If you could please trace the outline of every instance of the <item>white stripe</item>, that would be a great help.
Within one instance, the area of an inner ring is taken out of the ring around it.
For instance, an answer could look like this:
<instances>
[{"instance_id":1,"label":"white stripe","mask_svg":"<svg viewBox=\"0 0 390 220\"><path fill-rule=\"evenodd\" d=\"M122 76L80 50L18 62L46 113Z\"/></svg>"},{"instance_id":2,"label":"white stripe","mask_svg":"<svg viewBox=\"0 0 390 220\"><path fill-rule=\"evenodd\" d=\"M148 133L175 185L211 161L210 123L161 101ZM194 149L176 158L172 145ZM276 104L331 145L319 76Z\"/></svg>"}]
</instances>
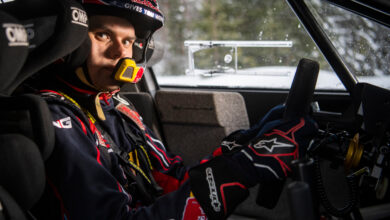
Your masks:
<instances>
[{"instance_id":1,"label":"white stripe","mask_svg":"<svg viewBox=\"0 0 390 220\"><path fill-rule=\"evenodd\" d=\"M246 151L242 150L241 149L242 154L243 152L245 156L249 158L248 159L252 161L253 163L253 159Z\"/></svg>"},{"instance_id":2,"label":"white stripe","mask_svg":"<svg viewBox=\"0 0 390 220\"><path fill-rule=\"evenodd\" d=\"M255 163L254 162L254 166L261 168L263 168L267 169L272 173L274 174L277 179L281 179L274 170L270 167L266 165Z\"/></svg>"},{"instance_id":3,"label":"white stripe","mask_svg":"<svg viewBox=\"0 0 390 220\"><path fill-rule=\"evenodd\" d=\"M87 27L88 27L88 25L84 23L72 20L71 23L77 24L80 25Z\"/></svg>"},{"instance_id":4,"label":"white stripe","mask_svg":"<svg viewBox=\"0 0 390 220\"><path fill-rule=\"evenodd\" d=\"M7 45L10 46L27 46L30 45L26 42L11 42Z\"/></svg>"},{"instance_id":5,"label":"white stripe","mask_svg":"<svg viewBox=\"0 0 390 220\"><path fill-rule=\"evenodd\" d=\"M165 152L166 150L164 144L159 140L158 139L154 139L153 137L149 135L150 139L155 143L158 143Z\"/></svg>"},{"instance_id":6,"label":"white stripe","mask_svg":"<svg viewBox=\"0 0 390 220\"><path fill-rule=\"evenodd\" d=\"M166 167L168 168L169 166L163 155L162 156L161 152L158 151L153 144L149 141L147 141L148 145L154 150L156 154L160 155L159 156L162 160Z\"/></svg>"}]
</instances>

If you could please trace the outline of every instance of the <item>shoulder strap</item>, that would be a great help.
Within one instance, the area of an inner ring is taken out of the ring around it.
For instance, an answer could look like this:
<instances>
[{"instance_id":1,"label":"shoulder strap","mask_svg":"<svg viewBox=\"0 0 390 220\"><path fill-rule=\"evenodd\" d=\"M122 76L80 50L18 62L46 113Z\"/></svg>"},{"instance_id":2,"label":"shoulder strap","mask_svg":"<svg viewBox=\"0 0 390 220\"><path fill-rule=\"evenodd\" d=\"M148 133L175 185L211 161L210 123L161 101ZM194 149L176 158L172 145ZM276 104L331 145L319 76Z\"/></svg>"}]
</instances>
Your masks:
<instances>
[{"instance_id":1,"label":"shoulder strap","mask_svg":"<svg viewBox=\"0 0 390 220\"><path fill-rule=\"evenodd\" d=\"M138 128L144 132L146 128L142 121L142 118L137 111L134 105L128 100L123 98L122 98L118 93L113 96L115 107L117 110L133 122Z\"/></svg>"},{"instance_id":2,"label":"shoulder strap","mask_svg":"<svg viewBox=\"0 0 390 220\"><path fill-rule=\"evenodd\" d=\"M65 105L67 107L73 110L73 112L78 115L76 116L78 117L85 122L89 123L89 120L93 123L97 122L96 121L92 115L88 114L88 112L84 111L83 110L79 104L72 98L64 93L60 91L47 90L43 90L39 93L41 97L42 97L49 103L53 103ZM102 155L108 163L108 167L107 168L111 171L112 166L111 159L111 158L108 151L107 152L107 147L103 139L100 129L96 129L95 132L91 130L93 134L96 132L98 143L97 147L102 153Z\"/></svg>"}]
</instances>

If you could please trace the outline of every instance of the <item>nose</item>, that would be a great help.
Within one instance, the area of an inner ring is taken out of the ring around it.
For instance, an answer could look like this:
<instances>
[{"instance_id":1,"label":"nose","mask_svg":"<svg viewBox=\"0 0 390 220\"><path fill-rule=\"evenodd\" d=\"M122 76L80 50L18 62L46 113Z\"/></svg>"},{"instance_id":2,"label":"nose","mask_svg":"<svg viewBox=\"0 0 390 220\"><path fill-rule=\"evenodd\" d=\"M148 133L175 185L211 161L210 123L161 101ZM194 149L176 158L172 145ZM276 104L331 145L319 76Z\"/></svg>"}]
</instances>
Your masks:
<instances>
[{"instance_id":1,"label":"nose","mask_svg":"<svg viewBox=\"0 0 390 220\"><path fill-rule=\"evenodd\" d=\"M120 41L116 40L115 42L114 40L110 46L109 51L109 57L114 60L116 60L130 55L127 54L128 52L126 48Z\"/></svg>"}]
</instances>

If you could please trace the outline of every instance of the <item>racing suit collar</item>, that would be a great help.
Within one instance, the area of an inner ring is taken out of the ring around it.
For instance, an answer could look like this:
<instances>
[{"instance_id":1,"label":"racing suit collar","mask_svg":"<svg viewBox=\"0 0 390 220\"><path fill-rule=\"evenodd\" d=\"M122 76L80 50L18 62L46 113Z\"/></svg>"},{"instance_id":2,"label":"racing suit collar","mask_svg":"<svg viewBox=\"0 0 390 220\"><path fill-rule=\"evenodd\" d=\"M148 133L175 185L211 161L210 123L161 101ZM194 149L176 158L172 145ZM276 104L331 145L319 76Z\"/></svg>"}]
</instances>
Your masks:
<instances>
[{"instance_id":1,"label":"racing suit collar","mask_svg":"<svg viewBox=\"0 0 390 220\"><path fill-rule=\"evenodd\" d=\"M103 105L110 105L110 102L108 100L112 98L112 96L120 91L120 89L114 91L108 92L100 92L86 85L76 74L63 75L63 73L60 77L58 74L57 78L61 86L65 91L63 91L76 100L96 117L102 121L106 120L102 106L101 100L103 101Z\"/></svg>"}]
</instances>

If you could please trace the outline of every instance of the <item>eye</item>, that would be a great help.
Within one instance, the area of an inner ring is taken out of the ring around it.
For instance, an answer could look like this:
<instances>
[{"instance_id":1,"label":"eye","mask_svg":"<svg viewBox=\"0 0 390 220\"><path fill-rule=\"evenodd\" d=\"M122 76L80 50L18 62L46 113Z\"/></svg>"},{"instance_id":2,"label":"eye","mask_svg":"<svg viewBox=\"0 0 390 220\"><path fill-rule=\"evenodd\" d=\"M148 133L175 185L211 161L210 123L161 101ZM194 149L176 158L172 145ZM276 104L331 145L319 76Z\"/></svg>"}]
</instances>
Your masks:
<instances>
[{"instance_id":1,"label":"eye","mask_svg":"<svg viewBox=\"0 0 390 220\"><path fill-rule=\"evenodd\" d=\"M96 39L103 41L109 40L110 38L109 34L105 32L96 32L95 35Z\"/></svg>"},{"instance_id":2,"label":"eye","mask_svg":"<svg viewBox=\"0 0 390 220\"><path fill-rule=\"evenodd\" d=\"M130 39L127 39L123 40L123 45L127 47L133 46L132 45L134 42L134 40Z\"/></svg>"}]
</instances>

